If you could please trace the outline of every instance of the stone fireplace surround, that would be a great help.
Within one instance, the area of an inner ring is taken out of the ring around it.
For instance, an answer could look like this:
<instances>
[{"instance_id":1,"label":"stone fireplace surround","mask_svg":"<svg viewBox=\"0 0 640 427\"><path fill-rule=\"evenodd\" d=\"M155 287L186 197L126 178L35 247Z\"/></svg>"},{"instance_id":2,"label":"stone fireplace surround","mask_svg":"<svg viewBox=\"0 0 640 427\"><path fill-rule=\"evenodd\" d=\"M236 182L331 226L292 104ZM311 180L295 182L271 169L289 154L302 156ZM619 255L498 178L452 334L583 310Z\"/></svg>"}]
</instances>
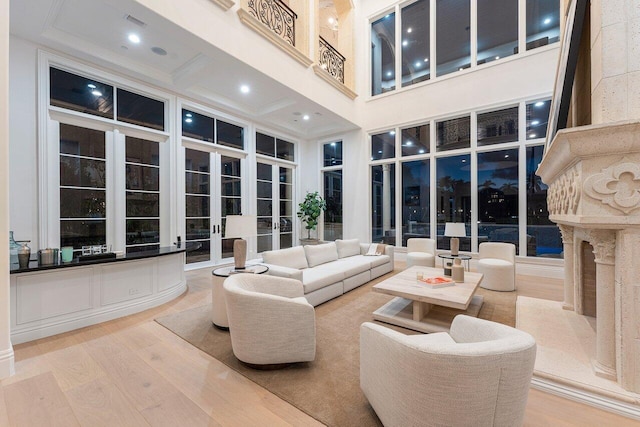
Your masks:
<instances>
[{"instance_id":1,"label":"stone fireplace surround","mask_svg":"<svg viewBox=\"0 0 640 427\"><path fill-rule=\"evenodd\" d=\"M548 186L548 203L550 219L559 225L563 240L565 267L563 308L584 315L583 294L582 242L590 242L595 256L596 286L596 350L592 360L593 374L614 381L626 391L640 394L640 121L634 120L570 128L558 132L545 154L537 173Z\"/></svg>"}]
</instances>

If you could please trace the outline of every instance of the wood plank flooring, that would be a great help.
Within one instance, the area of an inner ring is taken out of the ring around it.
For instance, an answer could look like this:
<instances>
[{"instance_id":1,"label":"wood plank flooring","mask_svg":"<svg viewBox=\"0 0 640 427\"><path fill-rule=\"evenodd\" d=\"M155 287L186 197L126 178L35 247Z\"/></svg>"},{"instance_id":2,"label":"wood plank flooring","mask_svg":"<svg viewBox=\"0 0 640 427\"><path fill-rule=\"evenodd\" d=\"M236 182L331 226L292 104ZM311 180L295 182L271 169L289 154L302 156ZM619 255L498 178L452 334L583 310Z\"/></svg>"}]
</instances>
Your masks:
<instances>
[{"instance_id":1,"label":"wood plank flooring","mask_svg":"<svg viewBox=\"0 0 640 427\"><path fill-rule=\"evenodd\" d=\"M16 375L0 382L0 426L238 426L316 426L322 424L181 339L153 321L156 317L211 303L211 268L187 273L189 289L183 296L162 306L120 319L71 332L15 346ZM525 426L631 426L640 424L627 418L531 389L525 419ZM518 294L557 300L563 299L561 281L518 275Z\"/></svg>"}]
</instances>

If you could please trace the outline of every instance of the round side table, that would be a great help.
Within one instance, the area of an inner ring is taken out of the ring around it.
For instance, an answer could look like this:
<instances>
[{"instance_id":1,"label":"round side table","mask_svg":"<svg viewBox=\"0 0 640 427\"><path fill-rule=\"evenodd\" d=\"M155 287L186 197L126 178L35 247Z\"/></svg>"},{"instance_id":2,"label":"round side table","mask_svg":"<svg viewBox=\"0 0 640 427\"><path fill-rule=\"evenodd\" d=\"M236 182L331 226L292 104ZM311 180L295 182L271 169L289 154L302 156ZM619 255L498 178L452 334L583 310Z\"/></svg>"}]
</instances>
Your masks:
<instances>
[{"instance_id":1,"label":"round side table","mask_svg":"<svg viewBox=\"0 0 640 427\"><path fill-rule=\"evenodd\" d=\"M224 297L223 280L212 280L212 323L217 329L228 330L229 326ZM256 264L254 265L247 265L244 270L236 270L234 266L229 266L217 268L212 271L213 276L226 278L233 274L244 273L262 274L267 273L269 269L266 265Z\"/></svg>"},{"instance_id":2,"label":"round side table","mask_svg":"<svg viewBox=\"0 0 640 427\"><path fill-rule=\"evenodd\" d=\"M442 254L438 254L438 257L442 259L442 265L444 270L446 271L447 269L445 265L445 259L453 260L457 258L463 261L465 261L466 270L469 271L469 260L473 258L472 257L468 255L459 254L455 256L450 254L451 253L440 253Z\"/></svg>"}]
</instances>

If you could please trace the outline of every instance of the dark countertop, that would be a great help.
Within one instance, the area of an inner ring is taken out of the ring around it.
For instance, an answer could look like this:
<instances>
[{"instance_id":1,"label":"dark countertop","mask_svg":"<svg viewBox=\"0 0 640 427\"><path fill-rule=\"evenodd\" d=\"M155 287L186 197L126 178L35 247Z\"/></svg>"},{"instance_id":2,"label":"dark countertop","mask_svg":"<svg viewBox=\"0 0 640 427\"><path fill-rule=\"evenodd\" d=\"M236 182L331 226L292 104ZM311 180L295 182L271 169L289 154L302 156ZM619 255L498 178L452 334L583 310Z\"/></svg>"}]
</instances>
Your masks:
<instances>
[{"instance_id":1,"label":"dark countertop","mask_svg":"<svg viewBox=\"0 0 640 427\"><path fill-rule=\"evenodd\" d=\"M10 264L10 274L14 274L50 270L71 267L75 267L88 266L98 264L136 260L174 254L184 252L188 249L183 246L180 248L174 246L168 247L160 247L160 249L137 252L126 254L123 257L87 260L80 261L77 257L70 262L66 263L61 262L50 265L39 266L36 259L33 258L35 254L33 253L28 268L20 268L18 264Z\"/></svg>"}]
</instances>

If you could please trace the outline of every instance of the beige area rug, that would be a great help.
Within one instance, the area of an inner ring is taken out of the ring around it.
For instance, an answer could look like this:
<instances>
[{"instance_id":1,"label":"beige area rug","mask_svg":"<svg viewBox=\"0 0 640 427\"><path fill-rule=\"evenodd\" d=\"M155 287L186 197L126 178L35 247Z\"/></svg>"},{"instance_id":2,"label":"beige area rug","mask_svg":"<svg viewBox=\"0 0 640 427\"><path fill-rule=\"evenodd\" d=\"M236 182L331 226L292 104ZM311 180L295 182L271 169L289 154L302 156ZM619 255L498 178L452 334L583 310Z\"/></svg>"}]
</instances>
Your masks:
<instances>
[{"instance_id":1,"label":"beige area rug","mask_svg":"<svg viewBox=\"0 0 640 427\"><path fill-rule=\"evenodd\" d=\"M624 401L636 405L640 403L640 395L626 391L615 382L596 376L593 372L591 361L595 358L596 348L596 319L591 317L583 316L571 311L562 309L562 302L519 296L517 300L517 327L535 337L537 344L537 354L534 371L535 376Z\"/></svg>"},{"instance_id":2,"label":"beige area rug","mask_svg":"<svg viewBox=\"0 0 640 427\"><path fill-rule=\"evenodd\" d=\"M234 357L228 332L218 330L212 326L209 305L199 307L160 318L156 321L190 343L326 425L331 426L378 426L382 425L359 387L359 326L366 321L372 321L372 312L394 297L372 292L370 287L401 270L396 270L342 296L316 307L317 343L317 353L315 362L294 365L278 371L260 371L249 368L242 364ZM515 325L515 293L502 293L479 289L478 294L484 295L484 303L479 316L510 325ZM418 333L387 325L408 334Z\"/></svg>"}]
</instances>

